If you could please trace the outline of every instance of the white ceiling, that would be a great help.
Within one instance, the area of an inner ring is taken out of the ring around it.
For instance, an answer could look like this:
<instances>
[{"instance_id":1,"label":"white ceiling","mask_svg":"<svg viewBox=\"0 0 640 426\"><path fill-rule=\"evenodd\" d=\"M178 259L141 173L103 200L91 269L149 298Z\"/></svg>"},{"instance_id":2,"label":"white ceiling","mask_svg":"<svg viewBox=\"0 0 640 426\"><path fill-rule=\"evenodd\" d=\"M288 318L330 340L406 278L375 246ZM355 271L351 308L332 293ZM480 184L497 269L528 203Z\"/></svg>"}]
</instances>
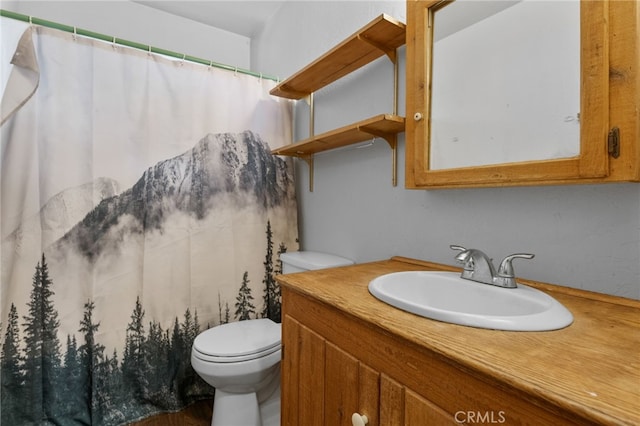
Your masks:
<instances>
[{"instance_id":1,"label":"white ceiling","mask_svg":"<svg viewBox=\"0 0 640 426\"><path fill-rule=\"evenodd\" d=\"M159 0L131 0L138 3L169 13L251 38L263 27L265 23L287 0L203 0L196 1Z\"/></svg>"}]
</instances>

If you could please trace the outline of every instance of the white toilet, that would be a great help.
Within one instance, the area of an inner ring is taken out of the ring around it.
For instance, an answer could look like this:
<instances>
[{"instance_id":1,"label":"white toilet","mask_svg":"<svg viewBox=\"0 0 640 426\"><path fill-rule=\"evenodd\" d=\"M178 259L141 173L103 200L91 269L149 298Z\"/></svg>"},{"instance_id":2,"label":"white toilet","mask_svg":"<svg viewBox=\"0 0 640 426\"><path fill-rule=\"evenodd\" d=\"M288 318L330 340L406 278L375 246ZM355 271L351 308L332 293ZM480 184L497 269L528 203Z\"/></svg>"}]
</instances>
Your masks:
<instances>
[{"instance_id":1,"label":"white toilet","mask_svg":"<svg viewBox=\"0 0 640 426\"><path fill-rule=\"evenodd\" d=\"M201 333L194 340L191 355L191 364L198 375L216 389L215 393L212 426L280 426L280 371L281 349L281 325L265 318L241 321L216 326ZM301 251L281 254L280 258L283 265L283 273L287 273L341 266L353 264L353 261L338 256L322 253Z\"/></svg>"},{"instance_id":2,"label":"white toilet","mask_svg":"<svg viewBox=\"0 0 640 426\"><path fill-rule=\"evenodd\" d=\"M282 270L283 274L336 267L351 265L354 263L352 260L331 254L308 251L299 251L297 252L288 252L280 254L280 259L282 263Z\"/></svg>"}]
</instances>

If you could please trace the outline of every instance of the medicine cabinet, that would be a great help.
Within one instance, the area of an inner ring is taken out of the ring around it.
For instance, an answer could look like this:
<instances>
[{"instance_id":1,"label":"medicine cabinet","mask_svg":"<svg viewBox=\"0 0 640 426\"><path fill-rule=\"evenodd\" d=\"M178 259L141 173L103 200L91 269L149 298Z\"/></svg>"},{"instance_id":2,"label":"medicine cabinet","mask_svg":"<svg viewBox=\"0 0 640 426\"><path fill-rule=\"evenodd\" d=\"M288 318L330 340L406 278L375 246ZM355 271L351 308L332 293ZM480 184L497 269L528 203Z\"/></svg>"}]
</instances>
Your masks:
<instances>
[{"instance_id":1,"label":"medicine cabinet","mask_svg":"<svg viewBox=\"0 0 640 426\"><path fill-rule=\"evenodd\" d=\"M518 2L471 2L447 0L407 0L406 188L442 188L640 181L640 74L638 70L640 63L640 7L639 2L578 0L563 2L542 2L526 0ZM497 7L491 10L473 10L478 5Z\"/></svg>"}]
</instances>

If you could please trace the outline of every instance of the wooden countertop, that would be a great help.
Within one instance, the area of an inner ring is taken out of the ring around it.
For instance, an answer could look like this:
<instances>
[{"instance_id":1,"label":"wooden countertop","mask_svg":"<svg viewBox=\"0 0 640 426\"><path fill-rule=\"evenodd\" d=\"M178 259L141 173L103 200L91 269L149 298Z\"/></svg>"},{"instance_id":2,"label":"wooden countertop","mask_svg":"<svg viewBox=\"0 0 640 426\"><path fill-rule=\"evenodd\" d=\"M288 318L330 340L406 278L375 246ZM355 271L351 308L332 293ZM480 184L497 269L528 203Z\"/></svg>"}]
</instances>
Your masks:
<instances>
[{"instance_id":1,"label":"wooden countertop","mask_svg":"<svg viewBox=\"0 0 640 426\"><path fill-rule=\"evenodd\" d=\"M450 324L420 317L397 309L374 298L368 291L367 285L374 277L393 272L415 270L460 270L450 266L398 257L387 260L337 268L282 275L276 279L289 289L316 299L383 330L452 360L461 365L543 399L578 416L602 424L617 424L640 425L640 301L605 295L522 279L518 281L547 292L568 308L574 316L574 323L562 330L539 332L516 332L488 330Z\"/></svg>"}]
</instances>

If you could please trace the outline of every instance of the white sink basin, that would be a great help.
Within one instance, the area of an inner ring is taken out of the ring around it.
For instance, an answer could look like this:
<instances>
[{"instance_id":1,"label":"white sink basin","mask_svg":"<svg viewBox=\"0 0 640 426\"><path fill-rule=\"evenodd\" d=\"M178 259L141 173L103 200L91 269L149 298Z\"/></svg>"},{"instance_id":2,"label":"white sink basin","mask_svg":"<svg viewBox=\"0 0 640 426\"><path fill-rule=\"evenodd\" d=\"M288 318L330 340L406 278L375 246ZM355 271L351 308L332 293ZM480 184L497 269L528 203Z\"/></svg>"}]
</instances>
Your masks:
<instances>
[{"instance_id":1,"label":"white sink basin","mask_svg":"<svg viewBox=\"0 0 640 426\"><path fill-rule=\"evenodd\" d=\"M369 283L369 292L378 299L400 309L425 317L450 323L481 328L517 331L541 331L561 329L573 323L573 316L562 304L542 291L518 283L518 287L513 289L484 284L460 278L459 273L422 271L410 271L387 274L376 278Z\"/></svg>"}]
</instances>

